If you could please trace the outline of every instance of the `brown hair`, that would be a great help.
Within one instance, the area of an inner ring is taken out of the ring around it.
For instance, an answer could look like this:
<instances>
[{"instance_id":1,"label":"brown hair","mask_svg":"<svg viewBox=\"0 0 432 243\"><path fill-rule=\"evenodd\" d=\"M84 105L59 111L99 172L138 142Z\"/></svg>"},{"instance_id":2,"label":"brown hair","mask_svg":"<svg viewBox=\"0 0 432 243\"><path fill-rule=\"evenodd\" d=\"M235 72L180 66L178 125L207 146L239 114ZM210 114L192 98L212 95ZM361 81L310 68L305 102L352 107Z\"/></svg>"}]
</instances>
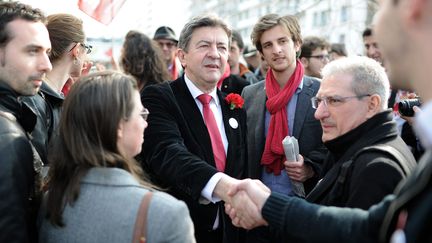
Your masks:
<instances>
[{"instance_id":1,"label":"brown hair","mask_svg":"<svg viewBox=\"0 0 432 243\"><path fill-rule=\"evenodd\" d=\"M291 15L281 16L277 14L269 14L260 18L258 22L254 26L251 36L252 43L256 46L257 50L262 53L262 46L260 40L263 33L268 30L276 26L280 25L289 32L291 36L294 43L302 44L302 40L301 31L298 21L296 17Z\"/></svg>"},{"instance_id":2,"label":"brown hair","mask_svg":"<svg viewBox=\"0 0 432 243\"><path fill-rule=\"evenodd\" d=\"M315 36L304 37L303 43L301 47L301 52L299 57L305 57L307 58L311 56L313 51L318 48L329 50L330 46L328 42L323 38Z\"/></svg>"},{"instance_id":3,"label":"brown hair","mask_svg":"<svg viewBox=\"0 0 432 243\"><path fill-rule=\"evenodd\" d=\"M0 2L0 47L6 46L7 44L12 38L9 28L6 26L11 22L17 19L22 19L28 21L45 23L46 19L45 16L40 9L33 8L29 5L24 4L17 2Z\"/></svg>"},{"instance_id":4,"label":"brown hair","mask_svg":"<svg viewBox=\"0 0 432 243\"><path fill-rule=\"evenodd\" d=\"M53 152L49 154L50 167L47 186L48 191L47 206L47 216L52 224L62 226L62 212L67 203L71 204L78 199L80 188L80 182L91 167L112 167L124 169L129 172L144 186L153 187L150 183L140 178L145 178L141 168L135 160L127 158L120 153L117 144L117 131L121 120L129 118L134 108L133 93L137 88L136 81L130 76L114 71L103 71L86 76L76 82L65 100L60 123L58 140L54 144Z\"/></svg>"},{"instance_id":5,"label":"brown hair","mask_svg":"<svg viewBox=\"0 0 432 243\"><path fill-rule=\"evenodd\" d=\"M57 60L61 58L64 53L69 51L69 48L72 43L83 43L85 40L85 36L83 28L83 21L74 16L70 14L54 14L47 17L47 27L52 47L49 57L51 62L55 62Z\"/></svg>"},{"instance_id":6,"label":"brown hair","mask_svg":"<svg viewBox=\"0 0 432 243\"><path fill-rule=\"evenodd\" d=\"M122 54L120 60L120 64L125 73L129 74L136 78L139 88L141 89L149 83L160 83L172 79L163 60L160 49L153 40L144 34L137 31L129 31L126 36L123 45Z\"/></svg>"}]
</instances>

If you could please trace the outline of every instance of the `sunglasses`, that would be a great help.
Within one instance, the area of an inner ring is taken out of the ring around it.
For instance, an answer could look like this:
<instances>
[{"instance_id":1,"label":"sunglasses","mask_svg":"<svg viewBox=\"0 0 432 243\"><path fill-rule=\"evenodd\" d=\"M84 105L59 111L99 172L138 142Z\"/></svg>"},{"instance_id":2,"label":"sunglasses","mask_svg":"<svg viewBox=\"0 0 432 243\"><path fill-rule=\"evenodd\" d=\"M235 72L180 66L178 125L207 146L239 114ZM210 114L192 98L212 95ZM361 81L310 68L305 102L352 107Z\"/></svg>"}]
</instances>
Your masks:
<instances>
[{"instance_id":1,"label":"sunglasses","mask_svg":"<svg viewBox=\"0 0 432 243\"><path fill-rule=\"evenodd\" d=\"M90 45L85 45L87 44L77 42L69 51L69 52L71 51L79 44L86 50L86 54L90 54L92 50L92 46Z\"/></svg>"}]
</instances>

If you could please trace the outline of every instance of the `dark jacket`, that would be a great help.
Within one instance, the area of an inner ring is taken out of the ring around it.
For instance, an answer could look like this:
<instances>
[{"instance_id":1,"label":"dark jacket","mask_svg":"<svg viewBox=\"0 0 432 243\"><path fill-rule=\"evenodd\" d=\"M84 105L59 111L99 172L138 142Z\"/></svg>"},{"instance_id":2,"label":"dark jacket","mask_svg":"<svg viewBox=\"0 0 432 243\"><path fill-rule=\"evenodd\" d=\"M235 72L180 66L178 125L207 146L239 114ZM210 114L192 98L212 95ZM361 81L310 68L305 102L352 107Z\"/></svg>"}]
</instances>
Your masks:
<instances>
[{"instance_id":1,"label":"dark jacket","mask_svg":"<svg viewBox=\"0 0 432 243\"><path fill-rule=\"evenodd\" d=\"M33 152L27 134L33 130L36 120L35 114L25 105L20 102L17 94L8 86L4 83L0 81L0 170L0 242L36 242L36 237L35 222L39 205L33 196L34 194L34 181Z\"/></svg>"},{"instance_id":2,"label":"dark jacket","mask_svg":"<svg viewBox=\"0 0 432 243\"><path fill-rule=\"evenodd\" d=\"M244 87L245 87L249 85L249 82L240 76L231 74L231 75L224 79L222 83L221 90L223 92L227 94L234 93L239 94L239 96L242 92Z\"/></svg>"},{"instance_id":3,"label":"dark jacket","mask_svg":"<svg viewBox=\"0 0 432 243\"><path fill-rule=\"evenodd\" d=\"M143 105L149 110L148 127L145 132L142 154L144 168L159 185L170 188L168 192L187 204L195 227L195 232L209 232L212 228L219 209L220 219L219 225L223 232L225 242L237 242L239 230L233 226L228 216L224 213L223 202L206 204L201 202L201 191L212 176L218 172L216 168L209 134L199 109L187 86L183 77L172 82L148 86L144 90L141 97ZM244 178L246 171L246 115L244 109L237 109L231 110L225 101L222 92L217 91L221 107L226 136L228 141L225 172L224 173L239 179Z\"/></svg>"},{"instance_id":4,"label":"dark jacket","mask_svg":"<svg viewBox=\"0 0 432 243\"><path fill-rule=\"evenodd\" d=\"M352 243L377 242L390 242L390 237L396 229L397 221L404 221L401 212L405 211L408 216L404 224L403 229L408 243L423 242L432 242L431 230L432 226L432 150L428 149L424 154L418 165L410 176L400 184L394 195L389 195L378 204L371 207L368 211L349 208L327 207L309 203L301 199L286 196L273 192L262 208L262 214L265 220L272 226L281 231L285 238L291 242L348 242Z\"/></svg>"},{"instance_id":5,"label":"dark jacket","mask_svg":"<svg viewBox=\"0 0 432 243\"><path fill-rule=\"evenodd\" d=\"M52 89L44 82L43 82L40 90L37 95L25 97L23 97L23 101L30 107L31 107L37 116L37 122L34 129L32 133L32 138L33 144L41 157L44 164L48 164L47 158L49 147L49 143L53 137L57 134L57 129L59 124L62 104L63 104L64 97Z\"/></svg>"},{"instance_id":6,"label":"dark jacket","mask_svg":"<svg viewBox=\"0 0 432 243\"><path fill-rule=\"evenodd\" d=\"M345 134L325 143L329 153L322 170L322 179L306 198L310 202L331 206L348 207L353 207L367 209L372 205L380 201L387 195L392 193L401 180L407 177L407 173L411 172L416 165L416 162L409 149L403 141L398 135L396 123L392 121L392 110L388 110L379 113ZM380 144L386 144L396 149L405 159L398 162L394 157L389 154L373 151L366 151L353 158L356 153L366 147ZM342 182L343 167L347 165L346 162L351 160L352 164L348 167L344 182ZM404 172L400 164L405 164L409 171Z\"/></svg>"}]
</instances>

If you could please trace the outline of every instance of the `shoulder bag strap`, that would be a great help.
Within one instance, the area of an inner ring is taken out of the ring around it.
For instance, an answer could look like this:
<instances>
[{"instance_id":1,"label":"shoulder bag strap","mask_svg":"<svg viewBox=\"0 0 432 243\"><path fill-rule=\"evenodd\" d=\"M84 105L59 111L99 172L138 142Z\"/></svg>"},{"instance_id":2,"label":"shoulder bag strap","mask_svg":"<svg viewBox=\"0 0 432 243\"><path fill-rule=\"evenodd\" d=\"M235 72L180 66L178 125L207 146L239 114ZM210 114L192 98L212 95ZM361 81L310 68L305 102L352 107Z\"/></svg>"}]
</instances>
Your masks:
<instances>
[{"instance_id":1,"label":"shoulder bag strap","mask_svg":"<svg viewBox=\"0 0 432 243\"><path fill-rule=\"evenodd\" d=\"M149 191L145 195L142 200L140 206L138 210L137 216L134 228L133 243L145 243L146 241L146 235L147 215L148 209L151 199L153 192Z\"/></svg>"},{"instance_id":2,"label":"shoulder bag strap","mask_svg":"<svg viewBox=\"0 0 432 243\"><path fill-rule=\"evenodd\" d=\"M385 144L379 144L377 145L373 145L365 148L357 153L355 156L357 156L361 153L366 151L371 152L378 152L390 154L395 160L396 164L400 167L405 176L407 176L414 170L407 164L403 162L406 160L404 155L392 146Z\"/></svg>"}]
</instances>

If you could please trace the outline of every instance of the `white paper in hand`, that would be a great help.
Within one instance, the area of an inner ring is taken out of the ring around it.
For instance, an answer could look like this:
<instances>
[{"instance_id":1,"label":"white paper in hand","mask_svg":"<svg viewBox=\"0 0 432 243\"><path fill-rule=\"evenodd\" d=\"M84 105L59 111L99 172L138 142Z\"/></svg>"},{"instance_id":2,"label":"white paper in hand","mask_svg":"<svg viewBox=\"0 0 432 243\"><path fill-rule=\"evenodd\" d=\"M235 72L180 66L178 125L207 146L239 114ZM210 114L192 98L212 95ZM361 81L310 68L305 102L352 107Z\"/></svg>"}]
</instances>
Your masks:
<instances>
[{"instance_id":1,"label":"white paper in hand","mask_svg":"<svg viewBox=\"0 0 432 243\"><path fill-rule=\"evenodd\" d=\"M298 161L299 154L299 150L298 141L295 137L287 136L283 139L282 143L287 161ZM298 181L293 181L291 180L293 186L293 190L296 195L303 198L305 197L305 193L303 183L302 183Z\"/></svg>"},{"instance_id":2,"label":"white paper in hand","mask_svg":"<svg viewBox=\"0 0 432 243\"><path fill-rule=\"evenodd\" d=\"M289 161L297 161L298 159L299 151L298 142L296 138L295 137L287 136L283 139L283 141L282 142L286 158Z\"/></svg>"}]
</instances>

